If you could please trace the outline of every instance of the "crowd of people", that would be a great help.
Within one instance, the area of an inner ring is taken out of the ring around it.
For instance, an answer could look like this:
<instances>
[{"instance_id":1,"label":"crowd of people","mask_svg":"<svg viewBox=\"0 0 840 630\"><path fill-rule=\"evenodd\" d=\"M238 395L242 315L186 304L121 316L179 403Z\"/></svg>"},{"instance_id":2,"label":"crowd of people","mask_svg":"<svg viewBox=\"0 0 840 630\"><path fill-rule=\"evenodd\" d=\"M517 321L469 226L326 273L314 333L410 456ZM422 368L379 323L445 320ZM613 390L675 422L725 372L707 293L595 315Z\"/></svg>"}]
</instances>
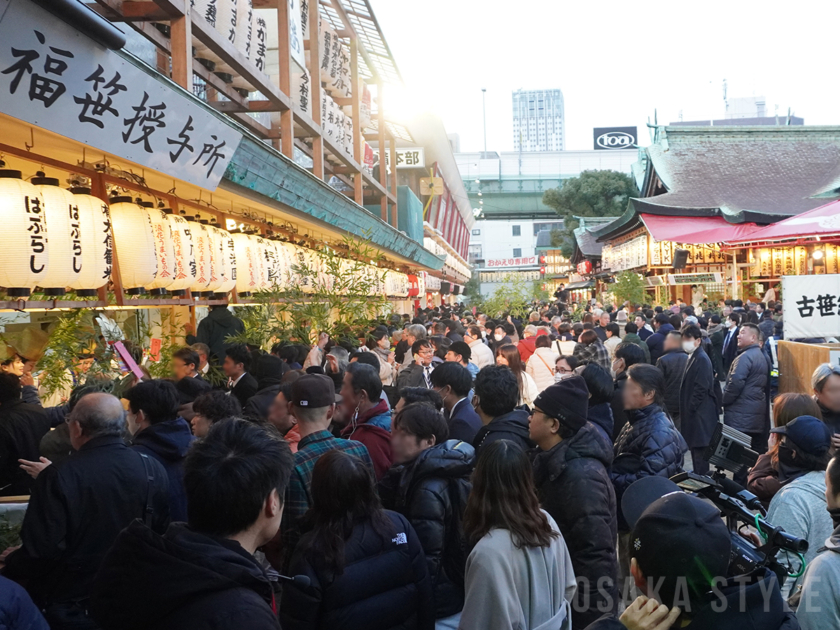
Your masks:
<instances>
[{"instance_id":1,"label":"crowd of people","mask_svg":"<svg viewBox=\"0 0 840 630\"><path fill-rule=\"evenodd\" d=\"M103 377L75 386L68 402L48 408L21 376L5 369L0 376L0 495L30 495L18 546L1 553L0 624L10 628L113 629L197 628L551 630L667 629L673 627L783 629L840 627L840 464L833 455L840 441L840 368L826 363L813 374L812 393L775 395L778 368L775 345L781 334L781 304L747 304L736 299L705 310L677 302L664 306L587 304L577 322L564 304L535 304L527 319L440 307L374 322L357 340L318 335L317 344L282 342L267 351L225 342L243 327L226 308L214 308L189 345L173 352L171 379L134 379L126 389ZM716 507L688 493L662 490L661 482L685 470L709 474L708 448L720 423L746 434L759 460L734 478L768 507L767 520L810 544L803 557L779 555L791 570L783 584L764 566L744 577L729 573L731 534ZM228 380L220 387L204 379L212 364L220 367Z\"/></svg>"}]
</instances>

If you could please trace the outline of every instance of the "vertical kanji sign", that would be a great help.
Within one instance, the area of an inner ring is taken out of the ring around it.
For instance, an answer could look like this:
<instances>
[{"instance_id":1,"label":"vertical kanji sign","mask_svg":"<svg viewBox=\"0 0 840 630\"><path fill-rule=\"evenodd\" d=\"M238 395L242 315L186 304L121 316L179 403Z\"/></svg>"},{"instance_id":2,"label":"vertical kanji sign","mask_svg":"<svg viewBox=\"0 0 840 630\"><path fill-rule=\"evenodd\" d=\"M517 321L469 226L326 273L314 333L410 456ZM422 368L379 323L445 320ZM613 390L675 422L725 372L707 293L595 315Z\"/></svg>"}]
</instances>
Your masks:
<instances>
[{"instance_id":1,"label":"vertical kanji sign","mask_svg":"<svg viewBox=\"0 0 840 630\"><path fill-rule=\"evenodd\" d=\"M782 294L784 318L784 339L795 339L829 337L840 337L840 274L827 274L814 276L782 276Z\"/></svg>"},{"instance_id":2,"label":"vertical kanji sign","mask_svg":"<svg viewBox=\"0 0 840 630\"><path fill-rule=\"evenodd\" d=\"M31 2L18 0L7 4L0 0L0 112L26 122L209 190L216 188L242 137L240 133L148 69L144 71L142 63L103 47Z\"/></svg>"}]
</instances>

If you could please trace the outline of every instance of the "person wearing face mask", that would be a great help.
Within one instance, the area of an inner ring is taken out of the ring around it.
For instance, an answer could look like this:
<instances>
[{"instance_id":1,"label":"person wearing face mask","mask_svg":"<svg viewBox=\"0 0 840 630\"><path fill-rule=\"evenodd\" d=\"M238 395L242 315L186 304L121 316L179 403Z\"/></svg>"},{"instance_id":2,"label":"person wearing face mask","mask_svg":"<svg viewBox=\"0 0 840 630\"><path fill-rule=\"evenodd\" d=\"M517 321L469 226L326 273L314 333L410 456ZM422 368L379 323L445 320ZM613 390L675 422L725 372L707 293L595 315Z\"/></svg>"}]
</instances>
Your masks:
<instances>
[{"instance_id":1,"label":"person wearing face mask","mask_svg":"<svg viewBox=\"0 0 840 630\"><path fill-rule=\"evenodd\" d=\"M679 395L679 410L681 421L680 430L690 450L694 473L707 476L709 470L709 462L703 458L719 420L719 413L715 391L716 386L713 367L710 359L703 347L701 330L695 325L689 325L682 331L682 347L688 357L678 391Z\"/></svg>"},{"instance_id":2,"label":"person wearing face mask","mask_svg":"<svg viewBox=\"0 0 840 630\"><path fill-rule=\"evenodd\" d=\"M371 351L378 357L380 366L379 371L383 386L389 386L393 385L396 375L395 360L395 353L391 351L391 341L387 329L376 329L371 333L375 346Z\"/></svg>"},{"instance_id":3,"label":"person wearing face mask","mask_svg":"<svg viewBox=\"0 0 840 630\"><path fill-rule=\"evenodd\" d=\"M513 343L511 339L511 335L515 330L512 324L506 322L502 322L497 324L496 328L494 329L493 342L489 345L495 354L497 348Z\"/></svg>"},{"instance_id":4,"label":"person wearing face mask","mask_svg":"<svg viewBox=\"0 0 840 630\"><path fill-rule=\"evenodd\" d=\"M782 437L779 446L779 480L788 481L771 500L766 520L783 529L787 534L808 540L808 550L803 554L806 565L811 563L833 530L832 519L827 511L825 470L831 456L829 452L831 432L821 419L811 416L800 416L784 426L771 429ZM782 587L782 595L786 598L792 593L796 593L802 577L787 579ZM777 558L782 564L797 567L802 561L795 555L782 550Z\"/></svg>"},{"instance_id":5,"label":"person wearing face mask","mask_svg":"<svg viewBox=\"0 0 840 630\"><path fill-rule=\"evenodd\" d=\"M578 361L576 357L572 356L559 356L555 363L555 372L554 381L559 382L573 375L578 365Z\"/></svg>"},{"instance_id":6,"label":"person wearing face mask","mask_svg":"<svg viewBox=\"0 0 840 630\"><path fill-rule=\"evenodd\" d=\"M825 476L827 509L835 528L817 557L809 564L805 573L802 577L802 586L800 604L796 611L796 615L802 630L823 630L827 628L840 628L840 593L837 588L840 583L840 458L836 453L827 467Z\"/></svg>"}]
</instances>

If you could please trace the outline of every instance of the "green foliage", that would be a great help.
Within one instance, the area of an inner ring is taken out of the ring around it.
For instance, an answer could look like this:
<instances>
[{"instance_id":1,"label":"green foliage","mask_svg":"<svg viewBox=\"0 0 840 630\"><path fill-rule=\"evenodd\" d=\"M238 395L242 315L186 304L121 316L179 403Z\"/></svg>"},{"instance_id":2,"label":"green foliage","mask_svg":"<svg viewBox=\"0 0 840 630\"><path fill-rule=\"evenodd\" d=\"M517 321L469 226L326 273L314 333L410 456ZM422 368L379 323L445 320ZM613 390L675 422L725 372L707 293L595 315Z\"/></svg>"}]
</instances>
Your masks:
<instances>
[{"instance_id":1,"label":"green foliage","mask_svg":"<svg viewBox=\"0 0 840 630\"><path fill-rule=\"evenodd\" d=\"M316 259L302 259L292 267L291 274L269 291L256 294L254 304L237 308L237 314L245 323L245 331L240 335L230 337L226 340L233 343L252 343L268 351L277 341L295 341L313 343L318 333L325 332L335 339L346 338L359 339L367 333L373 320L389 312L391 302L376 289L384 282L385 270L379 267L383 259L383 255L370 244L369 233L362 239L346 235L336 249L325 245L318 250ZM305 291L304 284L312 288Z\"/></svg>"},{"instance_id":2,"label":"green foliage","mask_svg":"<svg viewBox=\"0 0 840 630\"><path fill-rule=\"evenodd\" d=\"M611 291L620 305L628 301L632 304L643 304L646 300L646 284L643 277L637 273L628 270L620 273L616 276L616 282L611 287Z\"/></svg>"},{"instance_id":3,"label":"green foliage","mask_svg":"<svg viewBox=\"0 0 840 630\"><path fill-rule=\"evenodd\" d=\"M532 309L531 304L534 298L534 288L533 283L524 280L517 276L512 275L494 291L493 295L484 302L484 312L489 316L495 319L500 317L507 313L516 318L522 318L528 315Z\"/></svg>"},{"instance_id":4,"label":"green foliage","mask_svg":"<svg viewBox=\"0 0 840 630\"><path fill-rule=\"evenodd\" d=\"M484 302L484 299L480 291L480 283L479 274L474 271L464 288L464 294L467 298L467 303L471 306L475 306L480 311Z\"/></svg>"},{"instance_id":5,"label":"green foliage","mask_svg":"<svg viewBox=\"0 0 840 630\"><path fill-rule=\"evenodd\" d=\"M625 211L629 198L639 195L634 179L630 175L612 170L591 170L582 172L578 177L566 180L561 187L547 190L543 196L543 203L557 212L564 220L564 239L561 246L562 254L568 258L572 253L574 239L573 230L579 226L579 221L573 217L618 217ZM552 245L556 239L552 234Z\"/></svg>"},{"instance_id":6,"label":"green foliage","mask_svg":"<svg viewBox=\"0 0 840 630\"><path fill-rule=\"evenodd\" d=\"M39 382L46 399L56 392L63 391L72 386L74 379L79 382L87 375L102 373L110 358L110 351L100 340L93 320L94 312L88 309L79 309L61 313L50 333L48 345L43 356L36 366L36 370L39 374ZM96 360L90 370L82 374L77 365L78 354L94 354Z\"/></svg>"},{"instance_id":7,"label":"green foliage","mask_svg":"<svg viewBox=\"0 0 840 630\"><path fill-rule=\"evenodd\" d=\"M546 284L541 280L534 280L533 283L531 295L532 295L534 299L541 301L549 301L551 298L549 291L543 288Z\"/></svg>"},{"instance_id":8,"label":"green foliage","mask_svg":"<svg viewBox=\"0 0 840 630\"><path fill-rule=\"evenodd\" d=\"M0 518L0 547L4 550L10 547L21 545L21 539L20 535L22 527L22 521L14 524L3 518Z\"/></svg>"}]
</instances>

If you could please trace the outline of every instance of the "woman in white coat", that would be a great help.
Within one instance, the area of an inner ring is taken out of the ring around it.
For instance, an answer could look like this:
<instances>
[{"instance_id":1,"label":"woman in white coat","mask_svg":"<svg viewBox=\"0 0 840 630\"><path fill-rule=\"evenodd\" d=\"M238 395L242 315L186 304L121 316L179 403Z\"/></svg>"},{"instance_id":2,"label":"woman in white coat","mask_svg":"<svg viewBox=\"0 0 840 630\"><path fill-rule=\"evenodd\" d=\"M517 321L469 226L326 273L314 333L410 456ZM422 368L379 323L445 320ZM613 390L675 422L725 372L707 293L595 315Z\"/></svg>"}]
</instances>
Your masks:
<instances>
[{"instance_id":1,"label":"woman in white coat","mask_svg":"<svg viewBox=\"0 0 840 630\"><path fill-rule=\"evenodd\" d=\"M561 533L552 518L540 508L533 481L531 463L520 446L508 440L499 440L486 446L481 450L473 476L473 487L466 507L463 524L466 537L475 545L467 560L465 583L465 602L458 630L568 630L571 626L571 604L576 585L569 553Z\"/></svg>"},{"instance_id":2,"label":"woman in white coat","mask_svg":"<svg viewBox=\"0 0 840 630\"><path fill-rule=\"evenodd\" d=\"M536 337L535 344L536 348L534 353L528 360L526 366L526 371L532 378L536 385L537 389L540 393L555 382L555 365L560 356L551 349L551 339L546 335L541 335Z\"/></svg>"}]
</instances>

